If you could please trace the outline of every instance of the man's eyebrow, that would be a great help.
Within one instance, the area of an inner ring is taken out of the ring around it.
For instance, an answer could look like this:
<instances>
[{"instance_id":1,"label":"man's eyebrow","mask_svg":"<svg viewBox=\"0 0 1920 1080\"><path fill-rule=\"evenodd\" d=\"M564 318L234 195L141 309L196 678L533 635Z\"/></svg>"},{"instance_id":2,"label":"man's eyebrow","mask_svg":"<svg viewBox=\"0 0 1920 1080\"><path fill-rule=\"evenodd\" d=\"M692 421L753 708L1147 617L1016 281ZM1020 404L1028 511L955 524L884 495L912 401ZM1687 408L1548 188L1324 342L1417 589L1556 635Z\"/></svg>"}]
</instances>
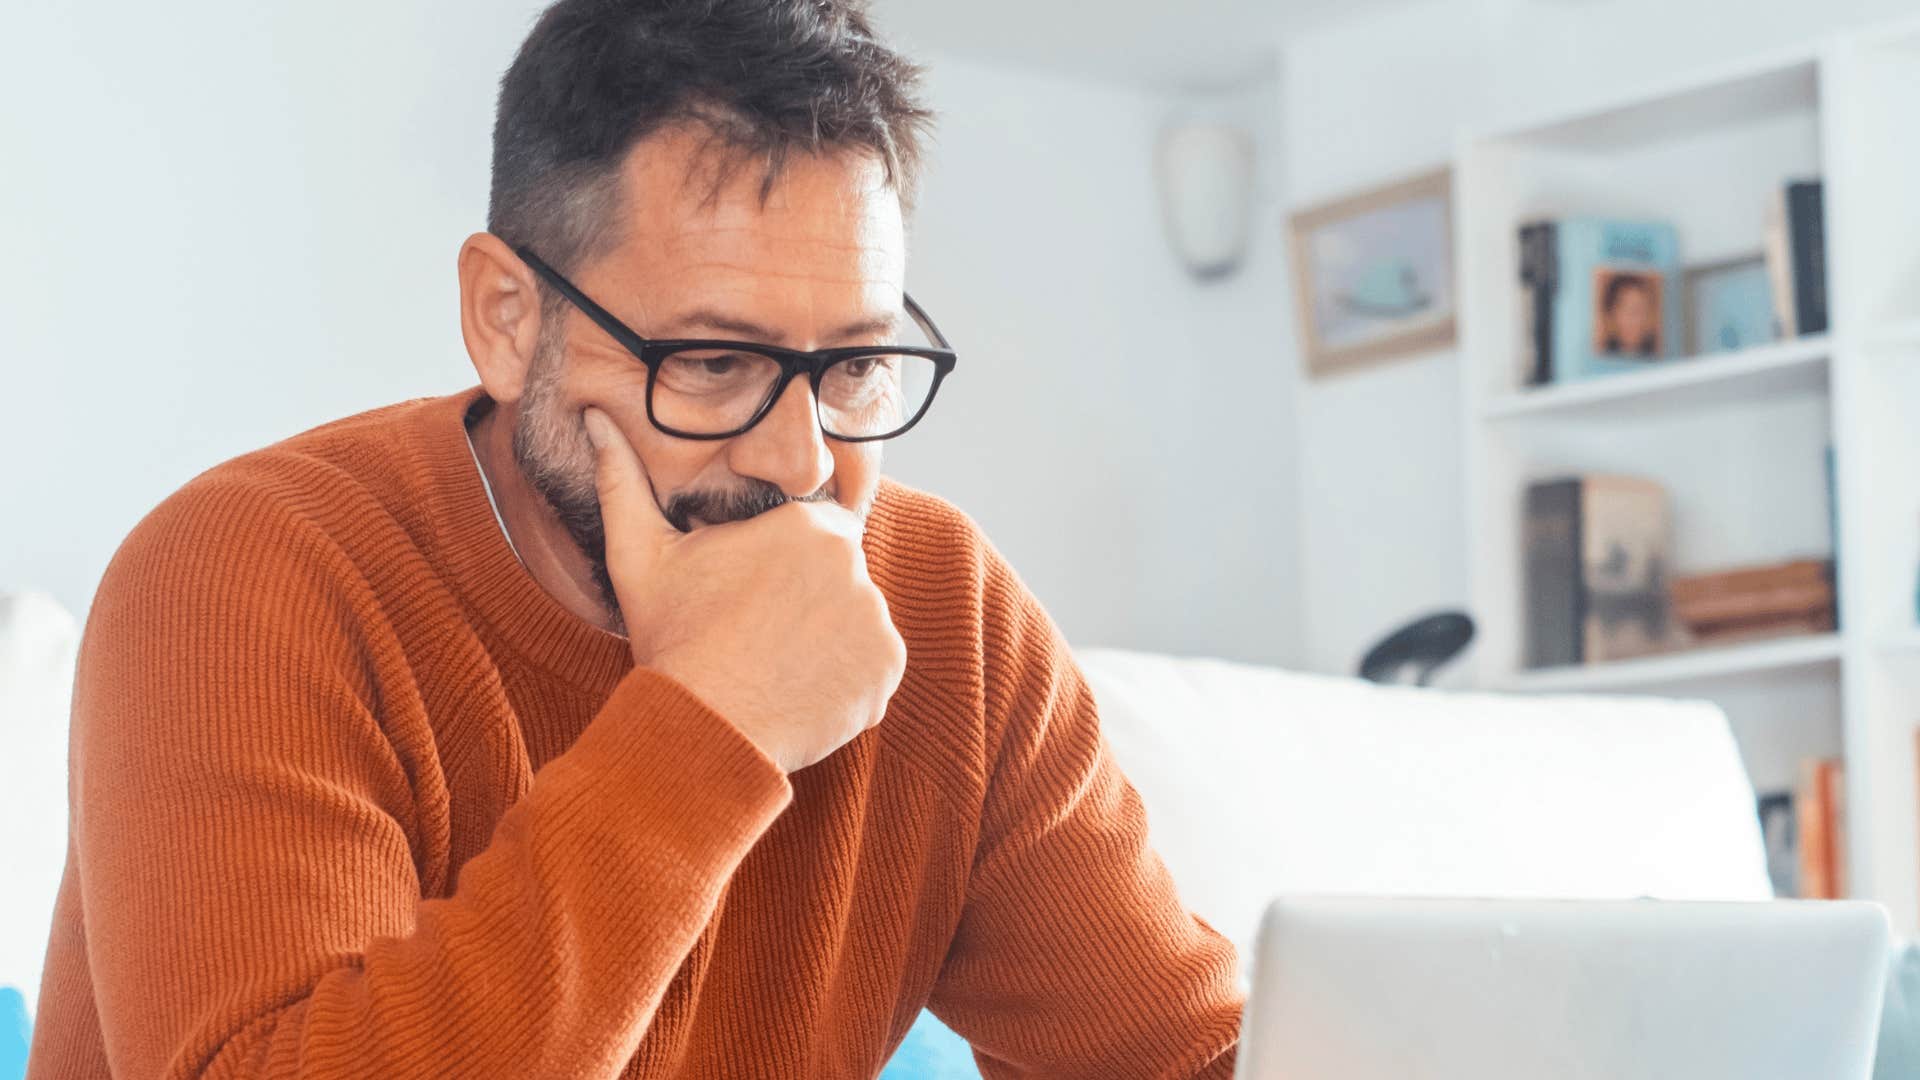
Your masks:
<instances>
[{"instance_id":1,"label":"man's eyebrow","mask_svg":"<svg viewBox=\"0 0 1920 1080\"><path fill-rule=\"evenodd\" d=\"M697 308L681 314L664 325L676 336L687 336L693 331L700 330L763 344L781 345L787 340L784 331L764 326L753 321L710 308ZM895 333L900 321L899 316L875 316L846 324L823 339L829 343L859 338L883 339Z\"/></svg>"}]
</instances>

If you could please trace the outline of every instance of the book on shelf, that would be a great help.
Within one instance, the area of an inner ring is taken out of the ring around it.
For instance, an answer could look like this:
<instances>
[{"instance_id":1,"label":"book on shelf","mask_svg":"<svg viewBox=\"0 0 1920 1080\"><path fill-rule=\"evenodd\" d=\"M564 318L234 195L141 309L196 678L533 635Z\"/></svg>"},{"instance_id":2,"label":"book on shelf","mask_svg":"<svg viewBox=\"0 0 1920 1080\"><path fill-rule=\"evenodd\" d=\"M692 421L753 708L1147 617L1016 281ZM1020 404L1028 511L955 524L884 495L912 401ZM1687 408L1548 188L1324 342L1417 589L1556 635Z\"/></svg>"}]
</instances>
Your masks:
<instances>
[{"instance_id":1,"label":"book on shelf","mask_svg":"<svg viewBox=\"0 0 1920 1080\"><path fill-rule=\"evenodd\" d=\"M1802 762L1800 780L1792 796L1798 843L1798 896L1807 899L1841 899L1848 894L1846 875L1847 849L1846 838L1845 768L1840 759L1819 759Z\"/></svg>"},{"instance_id":2,"label":"book on shelf","mask_svg":"<svg viewBox=\"0 0 1920 1080\"><path fill-rule=\"evenodd\" d=\"M1912 583L1911 608L1916 624L1920 624L1920 549L1910 549L1907 558L1914 561L1909 564L1915 567L1913 572Z\"/></svg>"},{"instance_id":3,"label":"book on shelf","mask_svg":"<svg viewBox=\"0 0 1920 1080\"><path fill-rule=\"evenodd\" d=\"M1758 794L1757 805L1769 879L1776 897L1788 898L1800 896L1800 875L1798 824L1795 808L1795 793L1791 791L1777 791Z\"/></svg>"},{"instance_id":4,"label":"book on shelf","mask_svg":"<svg viewBox=\"0 0 1920 1080\"><path fill-rule=\"evenodd\" d=\"M1765 253L1777 319L1784 337L1789 338L1825 332L1829 324L1826 262L1823 182L1817 180L1789 182L1775 189L1769 202L1765 232Z\"/></svg>"},{"instance_id":5,"label":"book on shelf","mask_svg":"<svg viewBox=\"0 0 1920 1080\"><path fill-rule=\"evenodd\" d=\"M1670 542L1667 492L1656 482L1635 477L1587 475L1532 484L1525 493L1523 550L1526 617L1526 666L1532 669L1627 659L1665 651L1684 640L1672 619L1667 583Z\"/></svg>"},{"instance_id":6,"label":"book on shelf","mask_svg":"<svg viewBox=\"0 0 1920 1080\"><path fill-rule=\"evenodd\" d=\"M1811 559L1679 578L1672 582L1670 593L1675 619L1687 629L1697 645L1720 645L1763 637L1830 632L1836 625L1836 598L1832 561Z\"/></svg>"},{"instance_id":7,"label":"book on shelf","mask_svg":"<svg viewBox=\"0 0 1920 1080\"><path fill-rule=\"evenodd\" d=\"M1758 595L1780 589L1810 588L1831 590L1833 578L1833 563L1826 559L1797 559L1779 563L1744 567L1689 576L1674 580L1673 589L1676 601L1681 603Z\"/></svg>"},{"instance_id":8,"label":"book on shelf","mask_svg":"<svg viewBox=\"0 0 1920 1080\"><path fill-rule=\"evenodd\" d=\"M1848 896L1846 823L1845 768L1841 759L1825 758L1803 760L1793 789L1763 793L1756 798L1769 876L1776 895L1784 898L1839 899Z\"/></svg>"},{"instance_id":9,"label":"book on shelf","mask_svg":"<svg viewBox=\"0 0 1920 1080\"><path fill-rule=\"evenodd\" d=\"M1696 633L1706 633L1723 624L1761 622L1774 619L1791 620L1825 617L1830 621L1833 607L1833 588L1823 584L1779 586L1747 593L1687 600L1675 596L1675 615Z\"/></svg>"},{"instance_id":10,"label":"book on shelf","mask_svg":"<svg viewBox=\"0 0 1920 1080\"><path fill-rule=\"evenodd\" d=\"M1545 385L1553 382L1552 363L1553 304L1558 288L1558 260L1555 248L1556 227L1550 221L1523 225L1519 232L1521 280L1523 293L1522 313L1523 317L1522 353L1526 385Z\"/></svg>"},{"instance_id":11,"label":"book on shelf","mask_svg":"<svg viewBox=\"0 0 1920 1080\"><path fill-rule=\"evenodd\" d=\"M1523 326L1522 336L1523 378L1530 385L1571 382L1619 372L1641 370L1681 351L1683 312L1678 232L1670 223L1580 217L1524 223L1519 231Z\"/></svg>"}]
</instances>

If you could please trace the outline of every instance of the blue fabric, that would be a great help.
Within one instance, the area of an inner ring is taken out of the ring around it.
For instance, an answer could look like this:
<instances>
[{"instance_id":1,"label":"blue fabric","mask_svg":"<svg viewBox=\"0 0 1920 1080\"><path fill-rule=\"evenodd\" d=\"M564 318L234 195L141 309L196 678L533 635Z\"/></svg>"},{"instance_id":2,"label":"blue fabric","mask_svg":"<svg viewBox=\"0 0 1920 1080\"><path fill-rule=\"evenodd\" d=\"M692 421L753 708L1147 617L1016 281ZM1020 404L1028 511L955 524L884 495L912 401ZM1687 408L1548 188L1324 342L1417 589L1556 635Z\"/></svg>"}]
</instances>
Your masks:
<instances>
[{"instance_id":1,"label":"blue fabric","mask_svg":"<svg viewBox=\"0 0 1920 1080\"><path fill-rule=\"evenodd\" d=\"M980 1080L980 1074L975 1064L970 1046L929 1012L923 1011L881 1074L879 1080Z\"/></svg>"},{"instance_id":2,"label":"blue fabric","mask_svg":"<svg viewBox=\"0 0 1920 1080\"><path fill-rule=\"evenodd\" d=\"M1920 1075L1920 944L1908 944L1896 950L1891 962L1873 1080L1909 1080Z\"/></svg>"},{"instance_id":3,"label":"blue fabric","mask_svg":"<svg viewBox=\"0 0 1920 1080\"><path fill-rule=\"evenodd\" d=\"M0 987L0 1080L21 1080L25 1076L27 1056L30 1044L31 1024L21 992L11 986Z\"/></svg>"}]
</instances>

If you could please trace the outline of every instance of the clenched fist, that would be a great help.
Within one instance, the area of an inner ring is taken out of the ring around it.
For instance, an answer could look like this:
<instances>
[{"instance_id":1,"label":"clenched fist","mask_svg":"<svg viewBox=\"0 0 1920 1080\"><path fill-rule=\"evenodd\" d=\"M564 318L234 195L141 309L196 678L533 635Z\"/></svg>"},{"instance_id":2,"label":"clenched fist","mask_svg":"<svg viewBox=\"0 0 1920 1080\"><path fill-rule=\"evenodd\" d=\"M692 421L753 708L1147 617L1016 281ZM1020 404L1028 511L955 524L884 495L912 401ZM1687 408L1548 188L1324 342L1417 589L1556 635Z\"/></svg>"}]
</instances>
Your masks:
<instances>
[{"instance_id":1,"label":"clenched fist","mask_svg":"<svg viewBox=\"0 0 1920 1080\"><path fill-rule=\"evenodd\" d=\"M596 479L606 540L606 565L629 633L635 662L676 679L732 723L786 772L796 771L824 758L880 720L905 671L906 651L883 596L867 575L858 517L836 503L792 502L744 521L711 525L683 535L664 517L638 454L608 416L589 407L584 421L597 458Z\"/></svg>"}]
</instances>

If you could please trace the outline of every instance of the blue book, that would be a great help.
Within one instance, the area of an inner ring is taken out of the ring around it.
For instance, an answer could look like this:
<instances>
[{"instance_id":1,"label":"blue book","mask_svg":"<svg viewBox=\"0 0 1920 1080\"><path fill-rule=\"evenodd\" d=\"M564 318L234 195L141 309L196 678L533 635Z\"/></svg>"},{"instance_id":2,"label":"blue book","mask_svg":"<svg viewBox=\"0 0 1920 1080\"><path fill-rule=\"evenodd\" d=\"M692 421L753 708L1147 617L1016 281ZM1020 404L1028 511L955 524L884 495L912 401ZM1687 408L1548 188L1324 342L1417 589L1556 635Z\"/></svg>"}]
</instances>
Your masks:
<instances>
[{"instance_id":1,"label":"blue book","mask_svg":"<svg viewBox=\"0 0 1920 1080\"><path fill-rule=\"evenodd\" d=\"M1670 223L1570 217L1556 222L1553 246L1557 269L1552 307L1552 380L1560 384L1645 368L1681 354L1684 318L1678 233Z\"/></svg>"}]
</instances>

